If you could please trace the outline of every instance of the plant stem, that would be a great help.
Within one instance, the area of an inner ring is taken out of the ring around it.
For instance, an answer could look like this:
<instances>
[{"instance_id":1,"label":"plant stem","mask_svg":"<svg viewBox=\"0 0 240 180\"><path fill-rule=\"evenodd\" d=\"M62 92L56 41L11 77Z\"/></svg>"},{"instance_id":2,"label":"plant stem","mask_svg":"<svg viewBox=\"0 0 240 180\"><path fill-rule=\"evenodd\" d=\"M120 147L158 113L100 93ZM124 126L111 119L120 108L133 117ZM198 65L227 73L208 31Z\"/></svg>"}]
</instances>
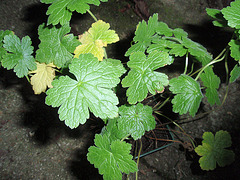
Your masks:
<instances>
[{"instance_id":1,"label":"plant stem","mask_svg":"<svg viewBox=\"0 0 240 180\"><path fill-rule=\"evenodd\" d=\"M138 153L137 166L138 167L139 166L139 162L140 156L142 149L142 143L141 139L139 139L140 143L140 148ZM135 179L137 180L138 178L138 170L136 173L136 178Z\"/></svg>"},{"instance_id":2,"label":"plant stem","mask_svg":"<svg viewBox=\"0 0 240 180\"><path fill-rule=\"evenodd\" d=\"M121 142L125 140L129 135L130 137L130 132L129 134L125 136L125 137L121 139Z\"/></svg>"},{"instance_id":3,"label":"plant stem","mask_svg":"<svg viewBox=\"0 0 240 180\"><path fill-rule=\"evenodd\" d=\"M185 69L183 74L186 74L188 65L188 52L186 55L185 65Z\"/></svg>"},{"instance_id":4,"label":"plant stem","mask_svg":"<svg viewBox=\"0 0 240 180\"><path fill-rule=\"evenodd\" d=\"M158 111L160 109L168 102L171 97L170 95L164 102L160 104L160 106L156 108L157 107L154 107L154 111Z\"/></svg>"},{"instance_id":5,"label":"plant stem","mask_svg":"<svg viewBox=\"0 0 240 180\"><path fill-rule=\"evenodd\" d=\"M222 58L218 59L219 56L209 63L202 68L195 79L196 82L197 80L200 76L203 71L208 67L211 65L221 61L225 58L225 54ZM226 50L225 48L224 51Z\"/></svg>"},{"instance_id":6,"label":"plant stem","mask_svg":"<svg viewBox=\"0 0 240 180\"><path fill-rule=\"evenodd\" d=\"M27 76L25 76L28 82L31 83L29 77Z\"/></svg>"},{"instance_id":7,"label":"plant stem","mask_svg":"<svg viewBox=\"0 0 240 180\"><path fill-rule=\"evenodd\" d=\"M96 17L94 15L90 10L87 10L87 11L95 21L98 21Z\"/></svg>"}]
</instances>

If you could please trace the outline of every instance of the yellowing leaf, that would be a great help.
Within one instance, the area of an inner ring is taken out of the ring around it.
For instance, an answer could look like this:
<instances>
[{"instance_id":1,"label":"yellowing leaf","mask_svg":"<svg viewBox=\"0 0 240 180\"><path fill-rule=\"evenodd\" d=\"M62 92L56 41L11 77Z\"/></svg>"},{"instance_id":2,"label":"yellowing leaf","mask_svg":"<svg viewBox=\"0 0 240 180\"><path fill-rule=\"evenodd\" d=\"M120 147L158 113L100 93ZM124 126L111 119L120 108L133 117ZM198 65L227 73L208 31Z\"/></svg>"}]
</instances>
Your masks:
<instances>
[{"instance_id":1,"label":"yellowing leaf","mask_svg":"<svg viewBox=\"0 0 240 180\"><path fill-rule=\"evenodd\" d=\"M33 89L35 94L39 94L46 91L47 87L50 88L52 88L53 87L51 83L55 77L55 69L53 68L57 67L52 63L48 64L42 63L37 63L37 69L33 71L30 71L29 74L35 74L30 78Z\"/></svg>"},{"instance_id":2,"label":"yellowing leaf","mask_svg":"<svg viewBox=\"0 0 240 180\"><path fill-rule=\"evenodd\" d=\"M79 36L79 40L82 44L77 47L76 48L74 52L75 56L73 57L79 57L80 54L91 53L96 57L97 57L99 61L102 61L104 56L104 47L107 47L107 44L115 43L115 42L119 41L119 37L118 36L115 32L114 30L109 30L110 26L109 23L105 23L104 21L100 20L92 24L92 27L86 32L83 35Z\"/></svg>"}]
</instances>

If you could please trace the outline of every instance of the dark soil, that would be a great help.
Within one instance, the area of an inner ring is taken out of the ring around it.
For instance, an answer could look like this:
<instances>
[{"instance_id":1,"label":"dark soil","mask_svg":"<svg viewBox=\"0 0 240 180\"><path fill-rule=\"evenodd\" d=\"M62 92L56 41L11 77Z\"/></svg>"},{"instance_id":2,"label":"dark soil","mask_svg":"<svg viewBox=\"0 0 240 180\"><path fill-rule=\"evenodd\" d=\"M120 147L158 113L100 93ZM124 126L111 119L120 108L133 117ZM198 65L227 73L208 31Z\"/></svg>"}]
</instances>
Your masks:
<instances>
[{"instance_id":1,"label":"dark soil","mask_svg":"<svg viewBox=\"0 0 240 180\"><path fill-rule=\"evenodd\" d=\"M19 179L84 179L102 179L97 170L87 160L86 156L88 147L93 144L94 135L98 130L95 125L97 120L91 119L84 125L72 130L65 126L58 118L57 110L45 105L45 95L34 95L26 79L18 79L14 72L5 70L1 66L0 71L0 179L6 180ZM200 115L192 119L187 116L182 116L177 118L188 118L187 121L180 121L179 124L185 132L199 142L204 132L209 131L214 133L221 129L226 130L231 134L233 144L231 148L236 154L234 163L223 168L219 167L213 171L201 171L197 162L199 157L191 151L188 138L185 134L176 133L175 139L180 140L186 144L174 143L170 146L140 159L138 179L148 180L171 179L198 180L209 179L214 180L239 179L240 163L240 105L239 101L240 95L240 81L230 84L227 100L222 107L212 107L204 100L199 111ZM150 15L157 12L160 20L168 23L171 28L181 27L187 31L190 37L207 47L209 51L215 55L223 49L231 36L231 32L214 27L205 12L205 7L222 8L231 2L224 0L211 1L207 0L149 0L148 3ZM0 0L0 30L13 30L20 37L28 35L32 38L33 44L36 49L39 42L37 38L37 27L47 19L45 13L48 6L40 3L39 0ZM122 0L109 0L108 4L103 2L99 7L92 7L92 11L98 18L110 23L112 29L116 30L120 37L120 42L109 46L108 51L109 57L127 60L123 55L130 45L137 23L142 19L135 14L132 8L122 10L131 2ZM87 30L90 26L94 22L89 15L79 15L74 13L71 24L75 32L80 34ZM223 100L226 90L224 70L217 66L216 71L223 83L219 89L221 101ZM180 71L179 66L169 69L170 78ZM170 125L170 128L176 132L181 131L175 126ZM201 113L212 111L202 118ZM166 114L176 118L176 114ZM165 122L159 117L160 122ZM167 133L165 129L161 132Z\"/></svg>"}]
</instances>

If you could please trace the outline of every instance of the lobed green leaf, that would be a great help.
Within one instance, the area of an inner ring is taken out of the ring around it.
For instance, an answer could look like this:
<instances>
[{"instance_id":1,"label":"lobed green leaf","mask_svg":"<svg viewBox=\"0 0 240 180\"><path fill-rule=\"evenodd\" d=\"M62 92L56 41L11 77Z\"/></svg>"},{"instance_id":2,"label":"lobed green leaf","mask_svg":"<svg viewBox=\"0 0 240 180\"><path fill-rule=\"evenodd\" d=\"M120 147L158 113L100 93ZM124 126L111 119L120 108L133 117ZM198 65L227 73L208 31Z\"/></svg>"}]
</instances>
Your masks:
<instances>
[{"instance_id":1,"label":"lobed green leaf","mask_svg":"<svg viewBox=\"0 0 240 180\"><path fill-rule=\"evenodd\" d=\"M14 69L14 71L19 78L21 78L28 75L29 70L34 70L37 68L35 60L33 56L32 55L33 51L33 47L31 45L31 40L29 36L27 36L23 37L21 41L20 40L16 35L10 34L5 36L4 37L4 41L3 39L4 44L3 46L7 52L8 53L4 53L2 61L2 66L8 69Z\"/></svg>"},{"instance_id":2,"label":"lobed green leaf","mask_svg":"<svg viewBox=\"0 0 240 180\"><path fill-rule=\"evenodd\" d=\"M128 106L124 105L119 108L119 113L120 115L118 119L117 118L118 126L119 130L131 135L133 138L135 140L139 139L144 135L145 131L149 131L155 128L156 124L155 119L152 115L152 108L148 106L144 106L143 104L139 103L136 105Z\"/></svg>"},{"instance_id":3,"label":"lobed green leaf","mask_svg":"<svg viewBox=\"0 0 240 180\"><path fill-rule=\"evenodd\" d=\"M229 83L230 82L231 83L237 80L240 76L240 66L237 64L236 64L230 74L231 75Z\"/></svg>"},{"instance_id":4,"label":"lobed green leaf","mask_svg":"<svg viewBox=\"0 0 240 180\"><path fill-rule=\"evenodd\" d=\"M203 139L202 144L195 148L196 153L200 156L202 156L199 160L200 165L203 170L212 170L216 168L216 164L217 164L221 167L223 167L230 164L234 161L235 154L230 150L224 149L230 147L232 143L230 134L225 131L221 130L216 133L215 138L214 135L210 132L205 132L203 135Z\"/></svg>"},{"instance_id":5,"label":"lobed green leaf","mask_svg":"<svg viewBox=\"0 0 240 180\"><path fill-rule=\"evenodd\" d=\"M48 22L47 24L49 25L50 24L57 25L59 22L62 26L63 25L69 22L71 18L72 14L73 11L77 11L79 13L83 14L90 10L90 4L98 6L100 5L100 1L105 2L109 1L107 0L41 0L42 3L51 4L48 9L47 11L47 15L49 15Z\"/></svg>"},{"instance_id":6,"label":"lobed green leaf","mask_svg":"<svg viewBox=\"0 0 240 180\"><path fill-rule=\"evenodd\" d=\"M229 43L231 54L230 54L232 58L235 58L233 59L240 62L240 40L231 40Z\"/></svg>"},{"instance_id":7,"label":"lobed green leaf","mask_svg":"<svg viewBox=\"0 0 240 180\"><path fill-rule=\"evenodd\" d=\"M239 12L240 6L240 0L236 0L233 2L231 2L230 6L227 7L221 10L222 13L224 17L228 22L228 25L233 28L240 29L240 10Z\"/></svg>"},{"instance_id":8,"label":"lobed green leaf","mask_svg":"<svg viewBox=\"0 0 240 180\"><path fill-rule=\"evenodd\" d=\"M138 169L135 161L132 160L132 155L130 155L131 145L123 141L117 140L110 142L110 141L106 135L100 135L96 134L95 136L94 143L95 141L95 146L91 146L88 150L87 158L89 162L99 169L99 173L102 174L104 179L107 180L113 180L111 179L121 180L122 178L122 173L124 173L128 174L131 172L136 172Z\"/></svg>"},{"instance_id":9,"label":"lobed green leaf","mask_svg":"<svg viewBox=\"0 0 240 180\"><path fill-rule=\"evenodd\" d=\"M182 75L177 78L175 78L171 79L169 84L170 86L170 91L177 95L175 95L173 100L172 101L173 106L173 110L175 113L179 113L181 115L187 113L188 111L190 115L195 116L196 113L200 105L203 95L202 95L199 83L190 77L186 75Z\"/></svg>"},{"instance_id":10,"label":"lobed green leaf","mask_svg":"<svg viewBox=\"0 0 240 180\"><path fill-rule=\"evenodd\" d=\"M140 102L145 98L146 98L148 91L152 94L156 94L158 90L160 92L164 90L164 86L168 86L168 78L166 74L153 71L168 64L172 64L172 59L166 52L162 52L152 51L146 58L146 55L142 52L136 52L132 54L131 53L130 60L127 64L130 69L131 69L128 74L122 81L122 86L125 87L129 87L127 91L128 101L131 104L135 104L136 102Z\"/></svg>"},{"instance_id":11,"label":"lobed green leaf","mask_svg":"<svg viewBox=\"0 0 240 180\"><path fill-rule=\"evenodd\" d=\"M89 116L89 110L97 117L104 119L109 118L113 118L118 116L118 109L116 105L118 104L118 99L113 92L111 88L116 86L120 82L119 78L125 71L120 61L116 60L110 59L100 62L91 54L81 54L79 58L75 58L69 66L70 71L76 78L71 78L67 76L62 76L58 79L52 82L53 87L47 91L46 104L50 105L54 107L60 107L58 111L60 120L65 121L65 124L71 128L76 128L80 124L84 124Z\"/></svg>"},{"instance_id":12,"label":"lobed green leaf","mask_svg":"<svg viewBox=\"0 0 240 180\"><path fill-rule=\"evenodd\" d=\"M216 9L206 8L206 11L208 15L215 19L217 19L213 21L213 23L214 25L220 27L225 27L229 26L227 24L227 20L224 18L222 13L221 10Z\"/></svg>"},{"instance_id":13,"label":"lobed green leaf","mask_svg":"<svg viewBox=\"0 0 240 180\"><path fill-rule=\"evenodd\" d=\"M12 31L8 30L5 31L1 30L0 33L0 63L3 57L3 54L4 56L7 52L5 48L3 46L3 41L5 36L7 35L14 34Z\"/></svg>"},{"instance_id":14,"label":"lobed green leaf","mask_svg":"<svg viewBox=\"0 0 240 180\"><path fill-rule=\"evenodd\" d=\"M65 35L70 32L70 26L66 24L62 26L59 26L47 27L43 24L39 26L38 30L39 38L41 42L39 45L39 48L36 52L36 58L40 63L44 63L48 64L52 62L58 67L62 67L70 63L73 57L72 53L76 47L80 44L80 42L76 40L76 38L71 34Z\"/></svg>"},{"instance_id":15,"label":"lobed green leaf","mask_svg":"<svg viewBox=\"0 0 240 180\"><path fill-rule=\"evenodd\" d=\"M201 74L200 77L203 82L203 85L207 88L206 91L206 96L208 100L208 102L212 105L216 104L220 105L221 102L220 101L217 90L219 88L220 82L220 78L216 75L214 73L212 67L209 67L204 70L204 73Z\"/></svg>"}]
</instances>

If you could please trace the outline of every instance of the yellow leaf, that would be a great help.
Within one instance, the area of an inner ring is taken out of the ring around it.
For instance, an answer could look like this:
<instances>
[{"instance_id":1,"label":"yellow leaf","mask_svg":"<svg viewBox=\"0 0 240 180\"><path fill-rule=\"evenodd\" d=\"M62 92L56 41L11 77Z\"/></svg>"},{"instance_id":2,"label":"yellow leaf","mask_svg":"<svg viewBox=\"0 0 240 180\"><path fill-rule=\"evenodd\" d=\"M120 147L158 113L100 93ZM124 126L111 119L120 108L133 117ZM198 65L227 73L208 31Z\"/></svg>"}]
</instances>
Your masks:
<instances>
[{"instance_id":1,"label":"yellow leaf","mask_svg":"<svg viewBox=\"0 0 240 180\"><path fill-rule=\"evenodd\" d=\"M102 61L104 56L104 47L106 47L108 43L109 44L119 41L119 37L118 36L115 32L114 30L109 30L110 26L109 23L105 23L104 21L100 20L92 24L92 27L86 32L82 35L79 36L79 40L82 44L77 47L74 52L75 56L73 57L79 57L80 54L91 53L96 57L97 57L99 61Z\"/></svg>"},{"instance_id":2,"label":"yellow leaf","mask_svg":"<svg viewBox=\"0 0 240 180\"><path fill-rule=\"evenodd\" d=\"M37 61L37 69L33 71L30 71L29 74L34 74L30 79L32 87L33 86L34 94L41 94L41 93L46 91L47 87L50 88L52 88L52 82L55 77L55 70L56 66L52 63L48 64L42 63L38 63Z\"/></svg>"}]
</instances>

